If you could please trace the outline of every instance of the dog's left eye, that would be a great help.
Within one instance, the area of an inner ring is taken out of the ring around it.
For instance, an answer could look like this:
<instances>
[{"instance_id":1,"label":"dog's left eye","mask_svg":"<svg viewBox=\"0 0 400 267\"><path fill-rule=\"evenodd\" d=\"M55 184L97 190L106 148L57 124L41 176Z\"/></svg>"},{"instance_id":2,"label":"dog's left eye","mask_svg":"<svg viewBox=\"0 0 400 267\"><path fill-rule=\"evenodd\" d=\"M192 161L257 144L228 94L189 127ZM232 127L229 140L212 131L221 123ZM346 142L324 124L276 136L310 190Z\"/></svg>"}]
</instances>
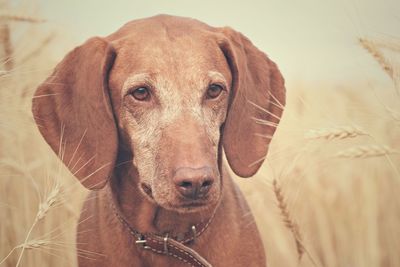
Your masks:
<instances>
[{"instance_id":1,"label":"dog's left eye","mask_svg":"<svg viewBox=\"0 0 400 267\"><path fill-rule=\"evenodd\" d=\"M141 101L145 101L149 99L150 95L149 89L145 87L140 87L131 92L131 95L137 100Z\"/></svg>"},{"instance_id":2,"label":"dog's left eye","mask_svg":"<svg viewBox=\"0 0 400 267\"><path fill-rule=\"evenodd\" d=\"M212 84L208 87L207 92L207 98L212 99L216 98L220 95L223 90L223 87L217 84Z\"/></svg>"}]
</instances>

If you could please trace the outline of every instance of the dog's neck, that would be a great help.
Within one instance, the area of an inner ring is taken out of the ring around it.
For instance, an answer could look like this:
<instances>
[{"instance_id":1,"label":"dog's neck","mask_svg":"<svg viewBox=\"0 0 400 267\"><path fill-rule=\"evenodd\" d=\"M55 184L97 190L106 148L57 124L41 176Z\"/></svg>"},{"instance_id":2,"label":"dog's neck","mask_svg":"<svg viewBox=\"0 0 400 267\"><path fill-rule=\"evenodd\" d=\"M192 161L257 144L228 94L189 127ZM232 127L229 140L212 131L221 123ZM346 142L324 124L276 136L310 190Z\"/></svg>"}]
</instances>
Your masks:
<instances>
[{"instance_id":1,"label":"dog's neck","mask_svg":"<svg viewBox=\"0 0 400 267\"><path fill-rule=\"evenodd\" d=\"M200 213L180 213L162 208L153 201L152 201L138 188L139 180L138 173L132 164L124 164L117 169L116 176L112 181L110 187L116 207L124 217L132 228L142 233L157 233L162 234L167 233L175 235L179 233L184 233L190 231L191 227L201 222L205 222L211 218L216 207L212 207L208 210Z\"/></svg>"}]
</instances>

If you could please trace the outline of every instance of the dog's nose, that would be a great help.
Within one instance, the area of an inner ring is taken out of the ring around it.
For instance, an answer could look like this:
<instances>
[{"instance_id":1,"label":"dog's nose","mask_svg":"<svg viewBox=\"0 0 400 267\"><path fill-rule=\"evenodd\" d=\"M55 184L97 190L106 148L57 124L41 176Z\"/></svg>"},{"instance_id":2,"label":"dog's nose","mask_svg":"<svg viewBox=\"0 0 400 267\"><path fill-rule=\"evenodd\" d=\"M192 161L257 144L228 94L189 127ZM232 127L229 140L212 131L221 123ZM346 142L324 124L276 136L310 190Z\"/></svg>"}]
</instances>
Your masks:
<instances>
[{"instance_id":1,"label":"dog's nose","mask_svg":"<svg viewBox=\"0 0 400 267\"><path fill-rule=\"evenodd\" d=\"M179 168L176 172L174 176L173 181L175 184L177 191L183 196L187 198L193 199L197 199L205 197L214 183L214 176L211 170L212 169L208 167L196 168L191 168L185 167L183 168Z\"/></svg>"}]
</instances>

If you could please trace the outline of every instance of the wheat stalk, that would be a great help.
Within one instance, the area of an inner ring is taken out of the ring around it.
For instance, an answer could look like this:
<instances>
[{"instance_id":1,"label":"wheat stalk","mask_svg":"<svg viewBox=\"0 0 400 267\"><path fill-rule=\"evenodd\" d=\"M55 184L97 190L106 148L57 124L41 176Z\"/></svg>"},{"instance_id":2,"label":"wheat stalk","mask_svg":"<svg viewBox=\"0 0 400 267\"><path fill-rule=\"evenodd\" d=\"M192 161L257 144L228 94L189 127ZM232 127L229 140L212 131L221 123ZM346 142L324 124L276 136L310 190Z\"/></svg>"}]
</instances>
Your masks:
<instances>
[{"instance_id":1,"label":"wheat stalk","mask_svg":"<svg viewBox=\"0 0 400 267\"><path fill-rule=\"evenodd\" d=\"M1 12L0 15L0 22L1 20L6 21L18 21L36 23L41 23L46 21L44 19L32 16L20 14L16 14L5 12Z\"/></svg>"},{"instance_id":2,"label":"wheat stalk","mask_svg":"<svg viewBox=\"0 0 400 267\"><path fill-rule=\"evenodd\" d=\"M294 238L298 255L298 259L301 260L305 250L303 245L302 244L302 236L296 223L294 223L292 219L288 210L287 205L282 192L281 188L278 183L276 179L274 179L273 182L273 189L275 197L278 203L278 207L281 213L282 218L285 226L290 230Z\"/></svg>"},{"instance_id":3,"label":"wheat stalk","mask_svg":"<svg viewBox=\"0 0 400 267\"><path fill-rule=\"evenodd\" d=\"M384 145L362 145L364 146L359 146L350 148L339 152L336 155L336 157L351 158L362 158L375 157L382 156L390 154L396 154L400 152Z\"/></svg>"},{"instance_id":4,"label":"wheat stalk","mask_svg":"<svg viewBox=\"0 0 400 267\"><path fill-rule=\"evenodd\" d=\"M7 255L7 256L0 261L0 265L6 261L12 254L16 249L24 249L29 250L41 248L51 244L51 242L47 240L38 239L34 239L23 243L13 248Z\"/></svg>"},{"instance_id":5,"label":"wheat stalk","mask_svg":"<svg viewBox=\"0 0 400 267\"><path fill-rule=\"evenodd\" d=\"M12 58L13 50L11 42L10 32L9 25L5 23L0 23L0 45L1 43L3 47L4 57L5 59L3 63L6 71L5 74L13 68L13 62Z\"/></svg>"},{"instance_id":6,"label":"wheat stalk","mask_svg":"<svg viewBox=\"0 0 400 267\"><path fill-rule=\"evenodd\" d=\"M367 133L359 128L360 127L352 126L342 126L338 127L328 128L324 128L309 130L304 136L308 139L328 139L326 140L341 139L352 138L363 135L367 135Z\"/></svg>"},{"instance_id":7,"label":"wheat stalk","mask_svg":"<svg viewBox=\"0 0 400 267\"><path fill-rule=\"evenodd\" d=\"M400 122L400 113L397 111L393 109L386 106L385 107L386 111L389 113L393 120L397 120L395 121Z\"/></svg>"},{"instance_id":8,"label":"wheat stalk","mask_svg":"<svg viewBox=\"0 0 400 267\"><path fill-rule=\"evenodd\" d=\"M36 48L31 51L21 59L20 58L19 65L28 61L32 58L38 55L42 50L44 48L53 40L56 35L54 32L50 34L44 39L42 41Z\"/></svg>"}]
</instances>

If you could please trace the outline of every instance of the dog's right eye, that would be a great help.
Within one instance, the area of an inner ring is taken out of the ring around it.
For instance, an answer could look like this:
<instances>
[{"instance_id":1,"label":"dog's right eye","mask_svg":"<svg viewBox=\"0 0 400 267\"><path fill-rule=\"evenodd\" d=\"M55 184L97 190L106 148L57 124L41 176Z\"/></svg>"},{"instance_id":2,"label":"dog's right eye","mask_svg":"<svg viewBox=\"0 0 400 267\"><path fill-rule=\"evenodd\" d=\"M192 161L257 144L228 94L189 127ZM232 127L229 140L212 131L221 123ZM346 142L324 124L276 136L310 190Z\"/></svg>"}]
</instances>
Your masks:
<instances>
[{"instance_id":1,"label":"dog's right eye","mask_svg":"<svg viewBox=\"0 0 400 267\"><path fill-rule=\"evenodd\" d=\"M148 88L144 87L139 87L131 92L131 94L136 100L141 101L145 101L149 99L150 97L150 92Z\"/></svg>"},{"instance_id":2,"label":"dog's right eye","mask_svg":"<svg viewBox=\"0 0 400 267\"><path fill-rule=\"evenodd\" d=\"M215 84L211 84L208 89L207 92L207 98L211 99L215 99L216 98L220 95L223 90L223 87L221 85Z\"/></svg>"}]
</instances>

